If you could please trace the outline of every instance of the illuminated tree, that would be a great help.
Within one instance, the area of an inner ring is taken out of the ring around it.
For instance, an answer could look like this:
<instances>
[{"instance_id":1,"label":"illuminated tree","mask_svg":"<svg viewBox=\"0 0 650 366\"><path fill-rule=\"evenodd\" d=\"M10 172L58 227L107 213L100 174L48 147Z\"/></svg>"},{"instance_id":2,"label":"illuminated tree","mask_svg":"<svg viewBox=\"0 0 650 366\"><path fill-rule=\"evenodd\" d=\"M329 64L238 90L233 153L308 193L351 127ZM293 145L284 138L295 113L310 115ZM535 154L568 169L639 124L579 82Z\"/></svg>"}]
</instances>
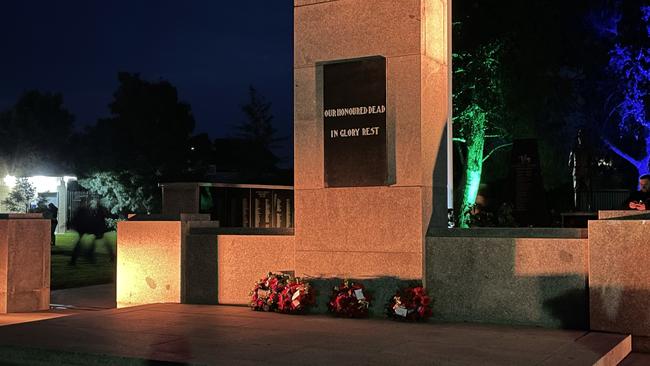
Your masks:
<instances>
[{"instance_id":1,"label":"illuminated tree","mask_svg":"<svg viewBox=\"0 0 650 366\"><path fill-rule=\"evenodd\" d=\"M30 204L36 197L36 188L29 182L27 178L18 178L15 185L6 199L1 202L10 212L18 212L25 213L29 212Z\"/></svg>"},{"instance_id":2,"label":"illuminated tree","mask_svg":"<svg viewBox=\"0 0 650 366\"><path fill-rule=\"evenodd\" d=\"M109 209L111 214L125 220L128 213L151 213L155 208L154 190L157 188L151 186L143 177L128 171L121 172L103 172L95 173L86 178L80 179L79 184L95 196L101 197L101 205Z\"/></svg>"},{"instance_id":3,"label":"illuminated tree","mask_svg":"<svg viewBox=\"0 0 650 366\"><path fill-rule=\"evenodd\" d=\"M508 141L509 135L503 125L505 106L500 74L501 70L500 56L502 52L502 42L493 42L487 45L478 47L475 51L458 54L454 54L454 138L464 170L462 188L462 198L459 215L459 227L464 228L469 227L470 217L470 212L475 203L481 181L484 162L491 157L494 152L512 144Z\"/></svg>"},{"instance_id":4,"label":"illuminated tree","mask_svg":"<svg viewBox=\"0 0 650 366\"><path fill-rule=\"evenodd\" d=\"M613 44L609 54L609 60L608 69L614 82L612 92L608 99L607 107L609 111L605 123L616 122L617 139L611 139L604 135L603 140L610 149L635 167L639 176L650 172L650 122L648 118L650 102L650 46L650 6L640 6L616 2L616 8L602 14L606 15L599 20L597 29L604 30L601 35L609 36ZM608 131L607 124L604 130Z\"/></svg>"}]
</instances>

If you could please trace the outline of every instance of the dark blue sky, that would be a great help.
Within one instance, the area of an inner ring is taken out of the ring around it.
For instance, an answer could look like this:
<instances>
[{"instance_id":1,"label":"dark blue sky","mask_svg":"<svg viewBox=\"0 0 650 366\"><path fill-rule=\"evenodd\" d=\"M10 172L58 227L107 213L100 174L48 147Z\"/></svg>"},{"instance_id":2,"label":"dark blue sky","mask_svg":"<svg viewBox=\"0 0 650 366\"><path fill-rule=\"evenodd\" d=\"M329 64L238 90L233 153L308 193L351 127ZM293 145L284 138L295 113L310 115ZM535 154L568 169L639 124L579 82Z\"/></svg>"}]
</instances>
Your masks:
<instances>
[{"instance_id":1,"label":"dark blue sky","mask_svg":"<svg viewBox=\"0 0 650 366\"><path fill-rule=\"evenodd\" d=\"M244 119L239 107L247 101L248 85L252 84L271 103L276 125L283 135L289 135L292 117L292 74L293 2L285 0L254 0L232 1L196 0L186 1L128 0L93 1L84 0L3 0L0 4L0 110L11 106L24 90L33 89L63 93L66 107L76 116L77 125L93 124L99 117L109 116L108 105L117 86L117 71L138 72L147 80L166 79L177 87L181 99L191 105L196 121L196 132L208 132L212 138L231 134L229 126Z\"/></svg>"}]
</instances>

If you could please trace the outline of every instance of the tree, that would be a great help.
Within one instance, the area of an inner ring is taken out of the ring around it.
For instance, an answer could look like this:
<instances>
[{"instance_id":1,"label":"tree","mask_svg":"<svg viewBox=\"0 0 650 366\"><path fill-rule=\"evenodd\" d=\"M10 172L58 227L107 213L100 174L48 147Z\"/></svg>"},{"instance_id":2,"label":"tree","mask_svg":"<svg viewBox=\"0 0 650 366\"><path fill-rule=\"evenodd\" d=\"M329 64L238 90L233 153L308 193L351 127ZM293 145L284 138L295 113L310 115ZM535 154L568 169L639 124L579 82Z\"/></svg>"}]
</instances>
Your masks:
<instances>
[{"instance_id":1,"label":"tree","mask_svg":"<svg viewBox=\"0 0 650 366\"><path fill-rule=\"evenodd\" d=\"M459 227L464 228L469 227L470 219L470 212L475 202L480 184L484 162L491 157L493 153L500 149L512 145L508 140L509 135L506 129L502 128L505 111L500 74L500 57L502 50L502 42L493 42L478 48L472 52L467 52L454 54L454 77L456 89L453 96L454 100L454 140L457 144L462 144L464 148L459 148L459 155L464 169L462 189L462 198L459 215Z\"/></svg>"},{"instance_id":2,"label":"tree","mask_svg":"<svg viewBox=\"0 0 650 366\"><path fill-rule=\"evenodd\" d=\"M70 141L74 119L73 115L64 108L62 94L44 93L37 91L28 91L23 94L12 108L0 113L0 173L24 176L34 174L60 173L61 169L69 168L72 153L69 148Z\"/></svg>"},{"instance_id":3,"label":"tree","mask_svg":"<svg viewBox=\"0 0 650 366\"><path fill-rule=\"evenodd\" d=\"M25 213L29 212L31 203L36 197L36 188L27 180L29 179L22 177L24 178L17 178L16 183L6 199L1 202L10 212L18 212Z\"/></svg>"},{"instance_id":4,"label":"tree","mask_svg":"<svg viewBox=\"0 0 650 366\"><path fill-rule=\"evenodd\" d=\"M85 173L104 171L120 172L127 170L158 180L175 178L184 170L190 137L194 128L195 122L189 105L179 101L176 88L167 81L152 82L141 79L139 75L122 72L118 74L119 86L110 105L111 117L100 120L81 137L82 147L81 156L85 157L81 170Z\"/></svg>"},{"instance_id":5,"label":"tree","mask_svg":"<svg viewBox=\"0 0 650 366\"><path fill-rule=\"evenodd\" d=\"M277 166L279 159L273 150L277 147L277 143L286 139L276 137L277 130L273 125L273 116L270 111L271 103L266 101L253 86L249 86L249 99L247 104L243 105L241 109L246 119L233 127L238 131L236 139L216 139L214 143L216 154L215 160L217 169L222 170L236 171L242 181L261 183L274 180L273 176L278 172ZM218 153L222 151L232 151L233 153L224 160Z\"/></svg>"},{"instance_id":6,"label":"tree","mask_svg":"<svg viewBox=\"0 0 650 366\"><path fill-rule=\"evenodd\" d=\"M96 124L77 137L79 144L78 157L79 155L78 175L84 178L79 181L81 186L102 197L102 204L109 209L113 215L124 217L128 213L142 213L154 211L160 206L160 193L157 185L162 181L179 179L188 172L188 152L190 148L190 138L195 122L189 105L180 101L175 87L167 81L152 82L140 79L140 75L122 72L118 74L119 85L110 104L111 117L99 120Z\"/></svg>"},{"instance_id":7,"label":"tree","mask_svg":"<svg viewBox=\"0 0 650 366\"><path fill-rule=\"evenodd\" d=\"M270 112L271 102L266 102L263 96L261 96L253 86L249 86L249 102L242 107L242 111L246 117L246 120L235 127L239 130L239 137L257 144L268 149L274 147L275 143L281 140L275 137L277 130L273 125L272 121L274 117Z\"/></svg>"},{"instance_id":8,"label":"tree","mask_svg":"<svg viewBox=\"0 0 650 366\"><path fill-rule=\"evenodd\" d=\"M80 185L94 195L101 197L100 204L110 210L110 213L124 220L128 213L150 213L156 208L153 189L143 177L128 171L121 172L105 172L95 173L88 177L78 180Z\"/></svg>"},{"instance_id":9,"label":"tree","mask_svg":"<svg viewBox=\"0 0 650 366\"><path fill-rule=\"evenodd\" d=\"M607 107L609 111L602 130L610 132L614 131L618 136L614 139L603 135L603 141L612 151L635 167L639 176L650 172L650 100L650 24L650 6L644 6L630 2L617 1L609 11L604 11L597 28L602 36L608 36L612 45L609 55L608 69L614 81L612 93L607 98ZM615 129L608 126L609 122L615 122Z\"/></svg>"}]
</instances>

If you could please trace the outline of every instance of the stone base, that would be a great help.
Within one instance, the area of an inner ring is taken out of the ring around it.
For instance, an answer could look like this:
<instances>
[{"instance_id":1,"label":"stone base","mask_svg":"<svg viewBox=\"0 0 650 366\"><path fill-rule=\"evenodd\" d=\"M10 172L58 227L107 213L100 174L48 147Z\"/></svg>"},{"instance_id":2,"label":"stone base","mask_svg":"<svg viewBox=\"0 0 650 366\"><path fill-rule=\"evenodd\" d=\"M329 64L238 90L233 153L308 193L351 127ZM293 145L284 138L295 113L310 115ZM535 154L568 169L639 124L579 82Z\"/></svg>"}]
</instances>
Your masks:
<instances>
[{"instance_id":1,"label":"stone base","mask_svg":"<svg viewBox=\"0 0 650 366\"><path fill-rule=\"evenodd\" d=\"M595 330L650 337L650 317L648 313L650 306L650 230L650 221L642 220L616 220L590 221L589 226L589 263L590 267L589 280L590 314L591 328Z\"/></svg>"},{"instance_id":2,"label":"stone base","mask_svg":"<svg viewBox=\"0 0 650 366\"><path fill-rule=\"evenodd\" d=\"M426 285L432 298L434 320L454 322L474 322L531 325L555 328L588 329L587 294L586 290L587 272L587 240L572 238L456 237L428 237L425 258Z\"/></svg>"},{"instance_id":3,"label":"stone base","mask_svg":"<svg viewBox=\"0 0 650 366\"><path fill-rule=\"evenodd\" d=\"M0 313L17 312L31 312L49 309L50 295L51 240L50 233L50 220L46 220L32 214L23 215L17 214L9 214L0 217Z\"/></svg>"}]
</instances>

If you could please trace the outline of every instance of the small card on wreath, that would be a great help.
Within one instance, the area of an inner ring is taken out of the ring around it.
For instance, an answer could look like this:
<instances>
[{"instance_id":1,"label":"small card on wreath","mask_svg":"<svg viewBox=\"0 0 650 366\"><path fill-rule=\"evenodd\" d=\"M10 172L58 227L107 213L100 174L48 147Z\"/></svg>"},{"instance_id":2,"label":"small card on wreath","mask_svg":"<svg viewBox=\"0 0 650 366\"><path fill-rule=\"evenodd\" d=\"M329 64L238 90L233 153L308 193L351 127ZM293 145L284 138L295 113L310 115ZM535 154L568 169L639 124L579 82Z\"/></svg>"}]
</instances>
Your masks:
<instances>
[{"instance_id":1,"label":"small card on wreath","mask_svg":"<svg viewBox=\"0 0 650 366\"><path fill-rule=\"evenodd\" d=\"M405 307L399 306L394 309L396 315L400 316L405 317L408 315L408 311Z\"/></svg>"},{"instance_id":2,"label":"small card on wreath","mask_svg":"<svg viewBox=\"0 0 650 366\"><path fill-rule=\"evenodd\" d=\"M364 300L365 298L362 289L357 289L353 291L355 296L358 300Z\"/></svg>"},{"instance_id":3,"label":"small card on wreath","mask_svg":"<svg viewBox=\"0 0 650 366\"><path fill-rule=\"evenodd\" d=\"M257 292L257 294L258 298L265 299L268 297L269 293L269 291L267 290L258 289Z\"/></svg>"}]
</instances>

